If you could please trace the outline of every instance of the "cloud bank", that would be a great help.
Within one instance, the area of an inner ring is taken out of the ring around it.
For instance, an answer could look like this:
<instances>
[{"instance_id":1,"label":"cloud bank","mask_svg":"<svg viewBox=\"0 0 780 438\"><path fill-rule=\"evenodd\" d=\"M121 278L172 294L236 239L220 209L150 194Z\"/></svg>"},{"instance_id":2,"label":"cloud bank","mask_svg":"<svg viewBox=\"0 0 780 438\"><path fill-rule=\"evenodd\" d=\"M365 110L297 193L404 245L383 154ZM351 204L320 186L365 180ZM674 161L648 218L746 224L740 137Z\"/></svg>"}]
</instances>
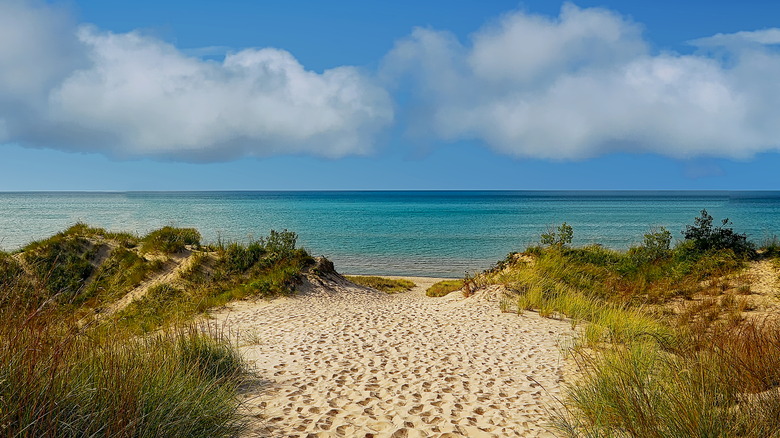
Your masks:
<instances>
[{"instance_id":1,"label":"cloud bank","mask_svg":"<svg viewBox=\"0 0 780 438\"><path fill-rule=\"evenodd\" d=\"M692 42L703 49L693 54L651 53L640 26L611 11L597 8L583 9L565 3L558 17L552 18L521 12L511 12L473 34L466 45L449 32L418 28L407 38L400 41L384 60L384 75L397 81L402 77L415 88L411 119L418 123L411 131L449 140L473 139L484 142L497 151L514 156L550 159L582 159L617 151L642 153L649 152L677 158L704 156L747 158L759 152L778 150L780 143L780 68L780 53L769 45L780 41L777 29L717 36ZM716 55L711 49L728 50L728 56Z\"/></svg>"},{"instance_id":2,"label":"cloud bank","mask_svg":"<svg viewBox=\"0 0 780 438\"><path fill-rule=\"evenodd\" d=\"M403 130L436 142L473 140L510 156L560 160L584 159L614 152L653 153L677 158L706 157L748 158L759 152L778 151L780 135L780 28L715 35L690 41L693 54L655 53L643 36L641 26L610 10L565 4L556 18L515 10L487 24L464 42L448 31L419 28L397 42L376 73L345 66L319 72L308 70L290 53L275 47L234 51L221 47L185 50L138 32L114 33L74 22L65 10L34 0L1 0L0 5L0 143L102 153L118 158L147 157L188 161L222 161L247 156L306 154L333 158L373 152L378 134L393 126L397 110L388 88L402 96ZM229 51L219 62L199 56Z\"/></svg>"},{"instance_id":3,"label":"cloud bank","mask_svg":"<svg viewBox=\"0 0 780 438\"><path fill-rule=\"evenodd\" d=\"M0 3L0 141L84 151L97 151L120 157L148 156L190 161L220 161L242 156L264 156L276 154L310 154L329 157L368 153L372 148L375 134L393 122L392 102L387 92L355 67L340 67L317 73L305 69L289 52L273 48L247 49L226 55L221 63L190 56L162 41L136 33L117 34L71 23L66 13L42 4L14 0Z\"/></svg>"}]
</instances>

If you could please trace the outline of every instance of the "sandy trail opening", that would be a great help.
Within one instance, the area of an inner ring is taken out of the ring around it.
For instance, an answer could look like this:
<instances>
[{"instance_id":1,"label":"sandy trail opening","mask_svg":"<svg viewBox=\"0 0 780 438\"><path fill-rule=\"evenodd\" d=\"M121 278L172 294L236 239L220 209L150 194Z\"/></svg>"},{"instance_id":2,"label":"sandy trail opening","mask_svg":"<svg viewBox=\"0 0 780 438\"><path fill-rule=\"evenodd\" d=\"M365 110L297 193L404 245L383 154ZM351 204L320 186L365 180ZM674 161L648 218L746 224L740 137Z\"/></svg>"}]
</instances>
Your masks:
<instances>
[{"instance_id":1,"label":"sandy trail opening","mask_svg":"<svg viewBox=\"0 0 780 438\"><path fill-rule=\"evenodd\" d=\"M565 367L561 346L569 343L574 332L568 322L541 318L535 314L500 314L498 303L463 297L457 292L442 298L427 298L423 291L437 279L415 279L419 286L410 292L391 295L352 285L335 277L329 280L314 279L298 296L269 302L239 302L212 315L220 325L239 335L242 353L253 363L263 383L245 393L253 423L246 436L299 437L455 437L552 436L543 429L554 397L559 395Z\"/></svg>"}]
</instances>

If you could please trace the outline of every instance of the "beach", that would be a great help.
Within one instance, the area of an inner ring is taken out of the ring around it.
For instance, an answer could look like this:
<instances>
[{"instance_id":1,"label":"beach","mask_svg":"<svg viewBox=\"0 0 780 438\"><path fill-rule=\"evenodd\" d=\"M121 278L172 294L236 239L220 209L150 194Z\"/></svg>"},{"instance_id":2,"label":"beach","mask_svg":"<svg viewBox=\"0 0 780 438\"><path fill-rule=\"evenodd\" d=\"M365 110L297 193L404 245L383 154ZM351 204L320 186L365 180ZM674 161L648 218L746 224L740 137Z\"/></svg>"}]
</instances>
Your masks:
<instances>
[{"instance_id":1,"label":"beach","mask_svg":"<svg viewBox=\"0 0 780 438\"><path fill-rule=\"evenodd\" d=\"M238 335L240 350L257 374L259 381L244 392L245 407L252 420L246 436L301 437L442 437L553 436L544 430L551 408L555 408L566 371L565 347L571 343L573 332L570 322L542 318L533 312L521 315L501 313L494 297L479 294L466 299L459 291L440 298L425 297L424 290L439 279L410 277L418 286L406 293L390 295L347 282L337 275L318 277L307 276L297 295L270 301L242 301L210 314L216 324Z\"/></svg>"}]
</instances>

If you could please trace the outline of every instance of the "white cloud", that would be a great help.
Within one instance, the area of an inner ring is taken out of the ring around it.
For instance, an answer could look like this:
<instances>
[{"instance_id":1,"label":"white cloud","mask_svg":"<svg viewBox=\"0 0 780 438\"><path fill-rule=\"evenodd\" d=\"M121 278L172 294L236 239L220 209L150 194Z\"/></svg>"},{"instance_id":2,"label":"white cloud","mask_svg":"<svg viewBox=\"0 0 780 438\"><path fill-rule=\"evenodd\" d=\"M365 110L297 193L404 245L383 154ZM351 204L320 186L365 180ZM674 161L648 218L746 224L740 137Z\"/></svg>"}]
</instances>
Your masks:
<instances>
[{"instance_id":1,"label":"white cloud","mask_svg":"<svg viewBox=\"0 0 780 438\"><path fill-rule=\"evenodd\" d=\"M289 52L276 49L247 49L226 55L221 63L189 56L163 41L135 33L115 34L92 27L70 25L65 14L27 2L15 1L0 5L0 81L0 126L4 126L6 140L28 145L103 152L116 156L155 156L191 161L225 160L241 156L263 156L275 154L311 154L329 157L368 153L372 148L375 134L389 125L393 118L392 102L387 92L355 67L339 67L319 73L306 70Z\"/></svg>"},{"instance_id":2,"label":"white cloud","mask_svg":"<svg viewBox=\"0 0 780 438\"><path fill-rule=\"evenodd\" d=\"M698 156L749 157L758 152L778 149L780 138L780 117L780 81L780 55L773 48L759 47L734 53L728 63L708 55L651 54L642 38L640 26L605 9L581 9L567 3L556 19L520 12L511 13L473 34L469 44L462 44L451 33L419 28L398 44L384 60L384 75L392 77L411 76L416 100L411 104L418 126L413 132L423 131L445 140L474 139L484 141L497 151L517 156L557 159L581 159L615 151L652 152L680 158ZM773 42L773 30L749 35L754 41Z\"/></svg>"},{"instance_id":3,"label":"white cloud","mask_svg":"<svg viewBox=\"0 0 780 438\"><path fill-rule=\"evenodd\" d=\"M708 156L746 158L760 152L777 151L780 141L780 29L721 34L689 42L699 48L694 54L652 53L639 25L610 10L565 4L557 18L511 11L475 32L465 44L449 32L417 28L385 57L379 77L401 88L410 132L444 141L478 140L507 155L553 159L580 159L617 151L657 153L678 158ZM78 151L94 151L120 157L152 157L191 161L221 161L243 156L302 154L333 157L371 152L376 136L394 122L392 98L371 74L349 66L318 72L308 70L286 51L272 48L232 50L222 47L181 50L161 40L134 32L119 34L73 23L66 11L36 0L0 0L0 142ZM225 53L224 60L195 57Z\"/></svg>"},{"instance_id":4,"label":"white cloud","mask_svg":"<svg viewBox=\"0 0 780 438\"><path fill-rule=\"evenodd\" d=\"M701 38L690 41L689 43L695 46L704 47L730 46L752 44L767 45L780 44L780 29L776 28L771 28L755 31L744 31L728 34L724 34L720 33L710 37Z\"/></svg>"}]
</instances>

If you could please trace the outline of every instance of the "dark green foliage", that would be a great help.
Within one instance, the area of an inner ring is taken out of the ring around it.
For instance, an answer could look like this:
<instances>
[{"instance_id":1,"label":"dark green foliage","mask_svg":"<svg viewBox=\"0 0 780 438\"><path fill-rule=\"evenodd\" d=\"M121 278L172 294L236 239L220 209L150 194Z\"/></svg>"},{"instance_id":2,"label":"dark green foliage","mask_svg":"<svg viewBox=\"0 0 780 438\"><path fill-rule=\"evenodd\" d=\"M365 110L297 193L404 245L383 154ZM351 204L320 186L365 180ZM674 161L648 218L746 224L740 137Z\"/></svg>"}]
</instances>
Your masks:
<instances>
[{"instance_id":1,"label":"dark green foliage","mask_svg":"<svg viewBox=\"0 0 780 438\"><path fill-rule=\"evenodd\" d=\"M727 219L723 219L720 226L713 227L713 217L703 208L700 216L695 218L693 225L688 225L683 233L686 240L693 242L694 249L700 252L705 252L713 250L731 250L737 255L743 257L750 257L755 255L755 249L753 244L747 240L746 235L737 233L730 227L726 227L732 223Z\"/></svg>"},{"instance_id":2,"label":"dark green foliage","mask_svg":"<svg viewBox=\"0 0 780 438\"><path fill-rule=\"evenodd\" d=\"M286 229L280 232L271 229L269 236L260 238L244 246L237 243L232 243L222 249L220 267L227 273L244 273L259 263L267 265L273 264L275 261L287 258L295 258L303 254L295 254L301 250L296 250L297 234Z\"/></svg>"},{"instance_id":3,"label":"dark green foliage","mask_svg":"<svg viewBox=\"0 0 780 438\"><path fill-rule=\"evenodd\" d=\"M580 248L576 248L570 249L565 252L566 256L580 263L585 263L597 266L606 267L618 265L624 261L624 255L616 251L605 248L600 245L590 245Z\"/></svg>"},{"instance_id":4,"label":"dark green foliage","mask_svg":"<svg viewBox=\"0 0 780 438\"><path fill-rule=\"evenodd\" d=\"M248 295L259 296L265 298L270 298L281 295L289 295L293 293L302 267L296 263L276 263L274 267L263 272L257 272L252 280L244 284L243 288Z\"/></svg>"},{"instance_id":5,"label":"dark green foliage","mask_svg":"<svg viewBox=\"0 0 780 438\"><path fill-rule=\"evenodd\" d=\"M271 230L268 237L259 241L263 244L267 252L274 255L276 257L285 257L291 254L295 250L297 239L297 234L285 229L283 231L279 232Z\"/></svg>"},{"instance_id":6,"label":"dark green foliage","mask_svg":"<svg viewBox=\"0 0 780 438\"><path fill-rule=\"evenodd\" d=\"M225 249L222 255L221 263L225 270L230 273L242 273L246 271L257 263L263 255L267 252L262 242L256 241L246 246L241 245L237 243L231 243Z\"/></svg>"},{"instance_id":7,"label":"dark green foliage","mask_svg":"<svg viewBox=\"0 0 780 438\"><path fill-rule=\"evenodd\" d=\"M541 235L541 245L552 246L562 248L572 243L573 235L573 228L564 221L561 225L556 228L554 226L550 226L546 233Z\"/></svg>"},{"instance_id":8,"label":"dark green foliage","mask_svg":"<svg viewBox=\"0 0 780 438\"><path fill-rule=\"evenodd\" d=\"M653 228L647 233L644 236L643 244L636 250L637 255L650 262L654 262L671 257L671 244L672 236L670 231L663 227L658 228Z\"/></svg>"},{"instance_id":9,"label":"dark green foliage","mask_svg":"<svg viewBox=\"0 0 780 438\"><path fill-rule=\"evenodd\" d=\"M195 228L178 228L166 226L158 230L153 231L142 239L142 251L147 252L159 252L167 254L173 254L184 250L186 245L200 245L201 234Z\"/></svg>"}]
</instances>

